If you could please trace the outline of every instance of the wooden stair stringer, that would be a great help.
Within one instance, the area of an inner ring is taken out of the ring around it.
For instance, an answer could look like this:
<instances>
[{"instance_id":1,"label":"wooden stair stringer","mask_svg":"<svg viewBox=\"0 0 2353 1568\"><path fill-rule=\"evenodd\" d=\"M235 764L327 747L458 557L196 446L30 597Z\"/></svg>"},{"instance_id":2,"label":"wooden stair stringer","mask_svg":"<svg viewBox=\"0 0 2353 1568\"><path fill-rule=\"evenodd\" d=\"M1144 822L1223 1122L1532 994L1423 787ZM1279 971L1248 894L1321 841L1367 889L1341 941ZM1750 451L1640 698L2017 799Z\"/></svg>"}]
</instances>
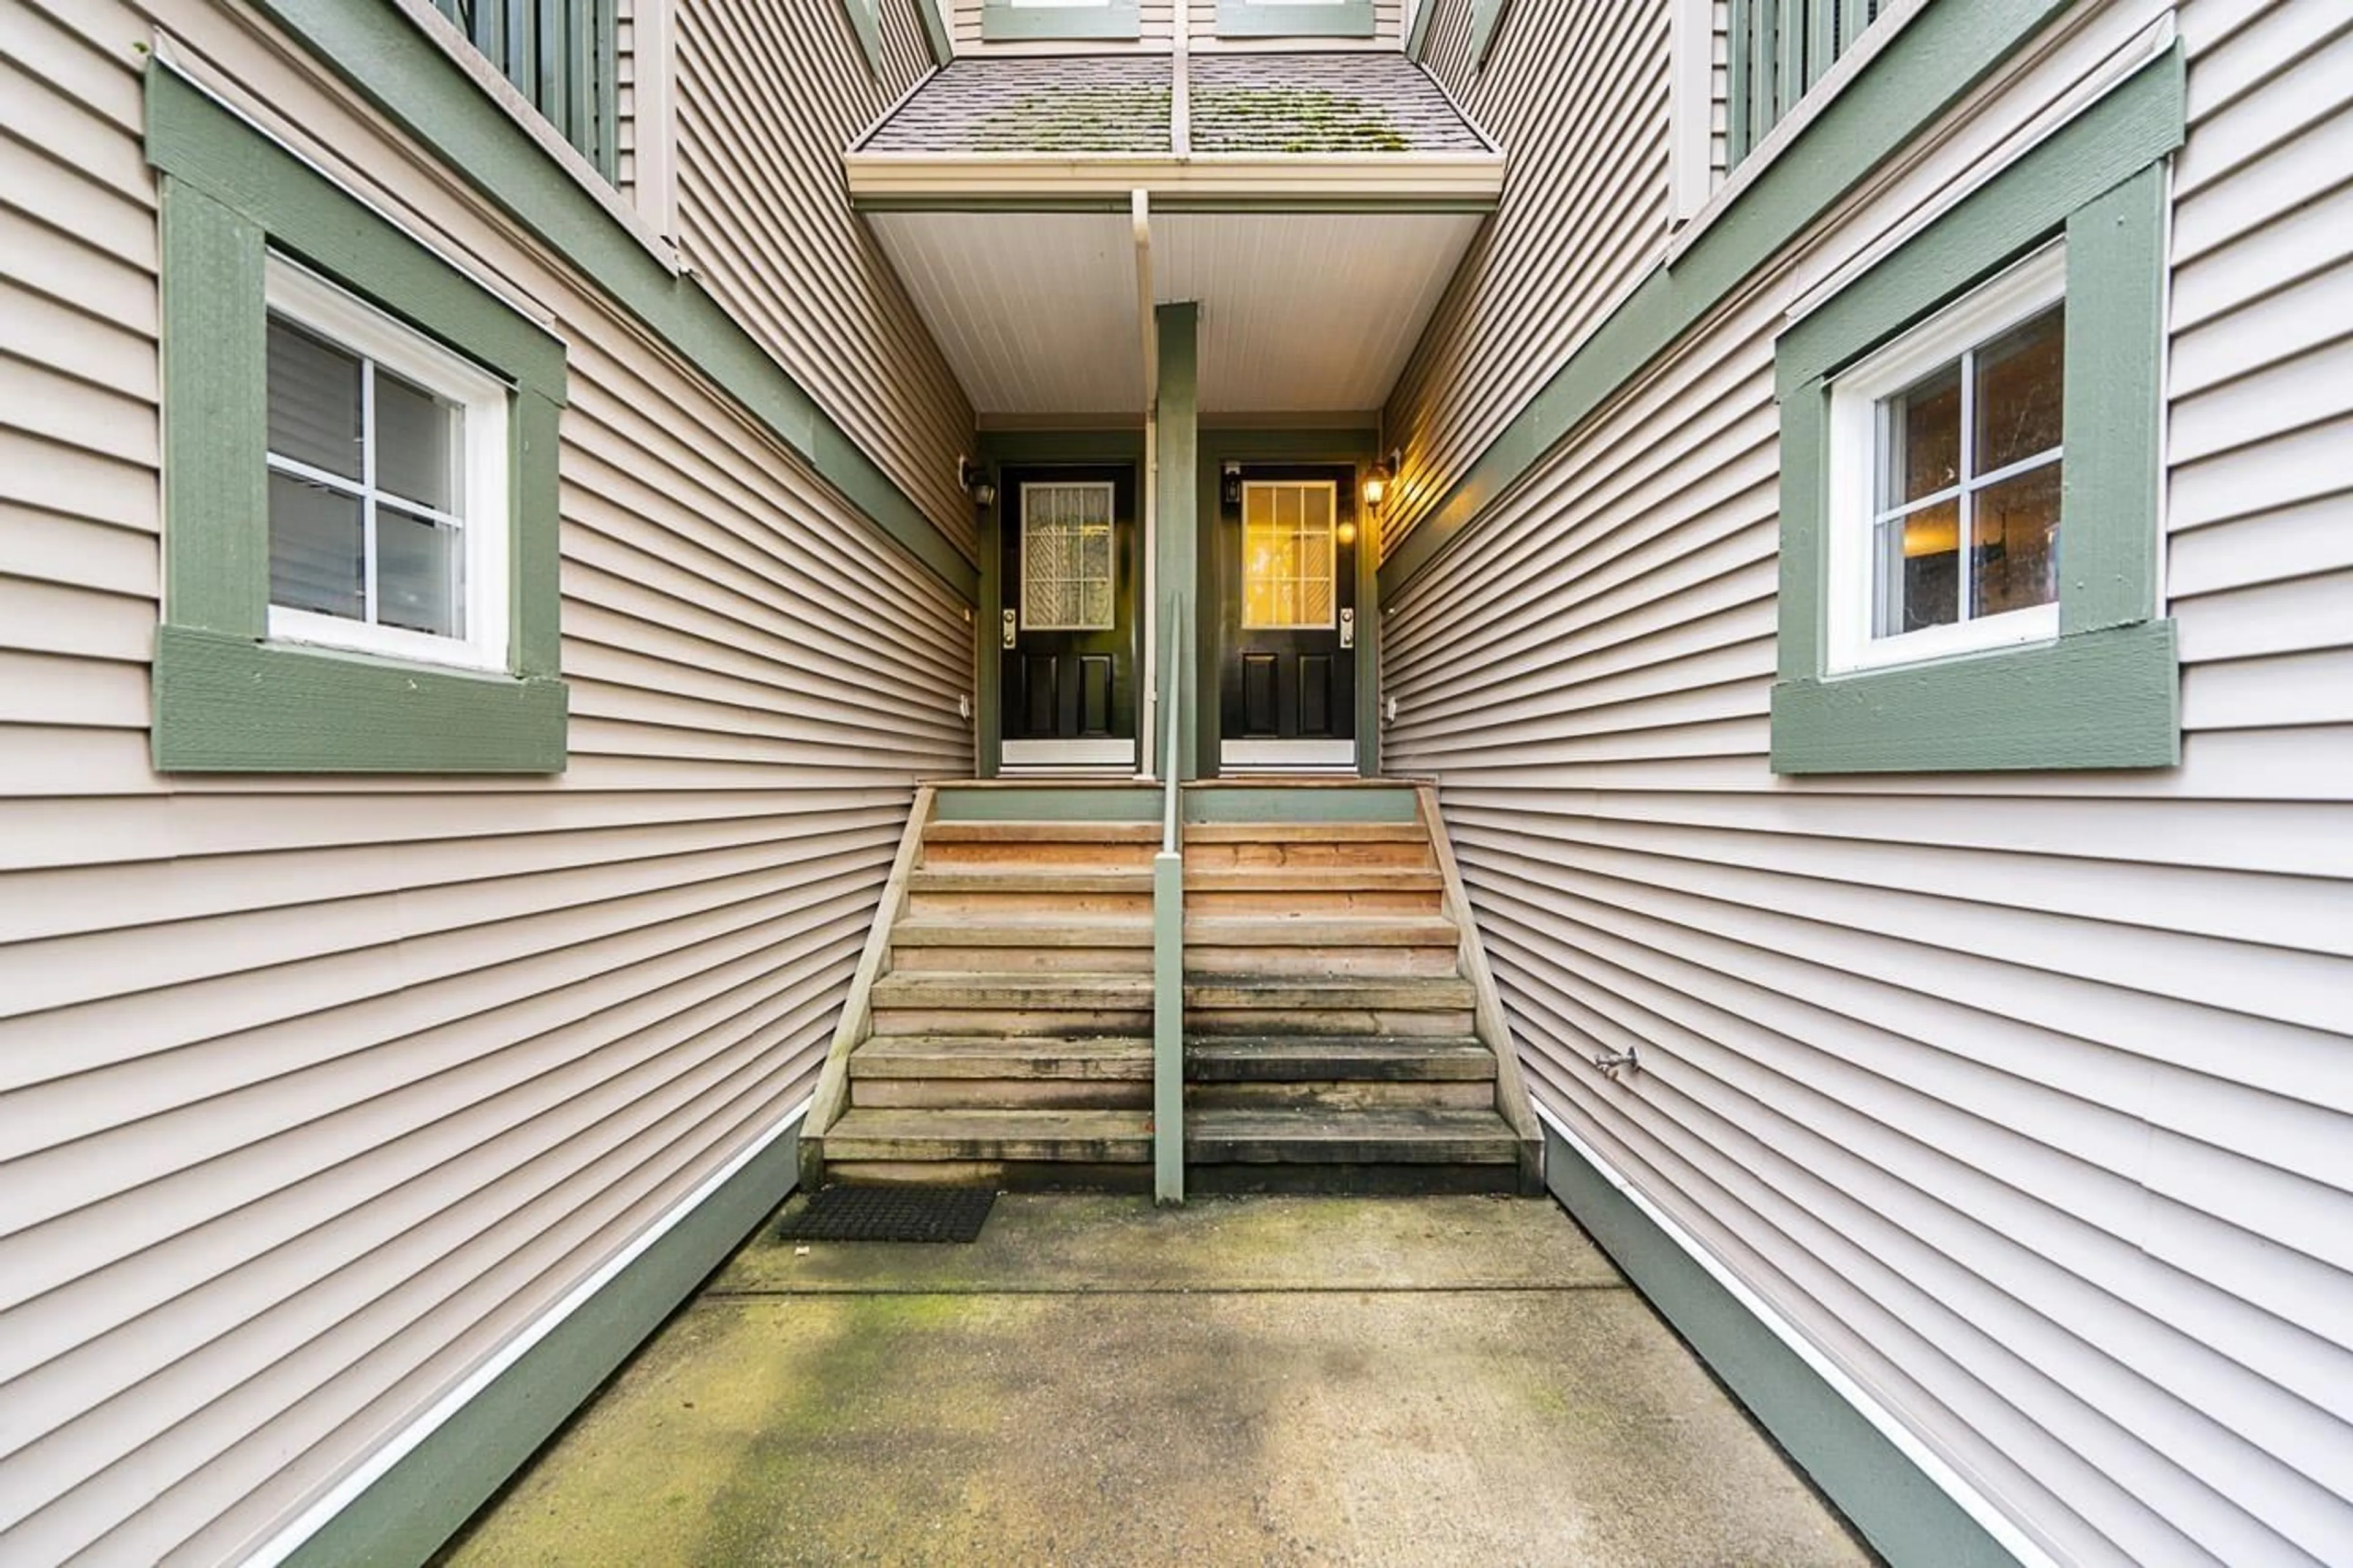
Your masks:
<instances>
[{"instance_id":1,"label":"wooden stair stringer","mask_svg":"<svg viewBox=\"0 0 2353 1568\"><path fill-rule=\"evenodd\" d=\"M1435 786L1427 784L1416 785L1420 815L1442 881L1442 906L1457 928L1461 973L1472 985L1474 1035L1493 1051L1495 1058L1494 1107L1520 1141L1519 1173L1523 1195L1539 1195L1545 1191L1542 1174L1543 1132L1527 1093L1522 1064L1479 934L1479 931L1440 809Z\"/></svg>"},{"instance_id":2,"label":"wooden stair stringer","mask_svg":"<svg viewBox=\"0 0 2353 1568\"><path fill-rule=\"evenodd\" d=\"M871 1034L872 986L890 968L892 931L903 914L911 875L921 860L923 841L934 809L935 788L929 784L919 784L855 974L829 1044L810 1107L803 1124L799 1147L800 1184L810 1191L824 1184L824 1135L848 1107L849 1058Z\"/></svg>"}]
</instances>

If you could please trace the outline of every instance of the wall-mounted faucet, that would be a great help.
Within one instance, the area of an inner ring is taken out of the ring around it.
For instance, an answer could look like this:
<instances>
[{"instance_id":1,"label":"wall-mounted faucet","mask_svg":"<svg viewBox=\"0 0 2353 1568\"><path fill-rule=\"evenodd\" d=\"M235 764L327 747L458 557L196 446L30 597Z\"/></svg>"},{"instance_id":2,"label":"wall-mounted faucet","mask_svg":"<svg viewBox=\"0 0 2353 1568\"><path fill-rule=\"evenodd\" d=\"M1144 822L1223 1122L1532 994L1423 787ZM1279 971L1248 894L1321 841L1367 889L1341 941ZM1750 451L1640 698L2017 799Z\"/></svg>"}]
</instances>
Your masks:
<instances>
[{"instance_id":1,"label":"wall-mounted faucet","mask_svg":"<svg viewBox=\"0 0 2353 1568\"><path fill-rule=\"evenodd\" d=\"M1630 1047L1622 1051L1596 1053L1592 1064L1607 1078L1614 1082L1620 1080L1621 1074L1638 1070L1640 1066L1636 1048Z\"/></svg>"}]
</instances>

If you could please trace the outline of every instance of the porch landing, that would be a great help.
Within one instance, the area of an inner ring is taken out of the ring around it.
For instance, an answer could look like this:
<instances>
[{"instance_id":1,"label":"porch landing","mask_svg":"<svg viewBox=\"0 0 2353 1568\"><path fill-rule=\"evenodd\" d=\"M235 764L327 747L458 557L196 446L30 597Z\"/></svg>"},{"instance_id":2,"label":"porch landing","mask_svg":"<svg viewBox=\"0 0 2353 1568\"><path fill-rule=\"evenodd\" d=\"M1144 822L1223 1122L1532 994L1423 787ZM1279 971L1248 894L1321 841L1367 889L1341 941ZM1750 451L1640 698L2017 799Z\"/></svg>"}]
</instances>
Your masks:
<instances>
[{"instance_id":1,"label":"porch landing","mask_svg":"<svg viewBox=\"0 0 2353 1568\"><path fill-rule=\"evenodd\" d=\"M1145 1198L1010 1194L973 1247L774 1242L771 1221L449 1551L450 1564L1399 1563L1862 1564L1870 1558L1568 1218L1552 1204L1482 1198L1209 1200L1156 1212Z\"/></svg>"}]
</instances>

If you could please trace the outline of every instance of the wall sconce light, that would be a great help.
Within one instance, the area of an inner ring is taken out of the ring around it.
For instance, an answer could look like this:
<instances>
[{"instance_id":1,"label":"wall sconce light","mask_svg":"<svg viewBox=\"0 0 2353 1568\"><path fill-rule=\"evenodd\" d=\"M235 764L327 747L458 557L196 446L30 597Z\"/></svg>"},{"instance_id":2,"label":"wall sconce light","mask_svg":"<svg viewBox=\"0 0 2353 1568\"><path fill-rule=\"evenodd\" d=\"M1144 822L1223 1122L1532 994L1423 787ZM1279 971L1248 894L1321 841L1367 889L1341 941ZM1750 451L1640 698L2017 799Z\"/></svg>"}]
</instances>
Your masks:
<instances>
[{"instance_id":1,"label":"wall sconce light","mask_svg":"<svg viewBox=\"0 0 2353 1568\"><path fill-rule=\"evenodd\" d=\"M1385 459L1370 470L1363 485L1363 499L1369 508L1378 508L1382 503L1388 489L1402 467L1401 448L1392 448Z\"/></svg>"},{"instance_id":2,"label":"wall sconce light","mask_svg":"<svg viewBox=\"0 0 2353 1568\"><path fill-rule=\"evenodd\" d=\"M1221 467L1221 497L1224 506L1236 507L1240 506L1242 488L1241 468L1239 463L1228 462Z\"/></svg>"},{"instance_id":3,"label":"wall sconce light","mask_svg":"<svg viewBox=\"0 0 2353 1568\"><path fill-rule=\"evenodd\" d=\"M957 467L958 483L976 505L984 508L993 504L997 498L996 486L988 479L987 467L960 455Z\"/></svg>"}]
</instances>

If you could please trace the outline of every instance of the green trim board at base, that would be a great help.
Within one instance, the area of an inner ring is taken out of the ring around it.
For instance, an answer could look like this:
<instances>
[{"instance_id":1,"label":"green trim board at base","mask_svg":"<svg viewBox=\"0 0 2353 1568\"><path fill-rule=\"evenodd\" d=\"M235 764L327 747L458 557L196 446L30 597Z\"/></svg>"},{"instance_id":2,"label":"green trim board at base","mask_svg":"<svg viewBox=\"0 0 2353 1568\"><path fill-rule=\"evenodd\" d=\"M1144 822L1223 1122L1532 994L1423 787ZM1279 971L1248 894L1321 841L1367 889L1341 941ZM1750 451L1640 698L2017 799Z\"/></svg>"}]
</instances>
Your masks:
<instances>
[{"instance_id":1,"label":"green trim board at base","mask_svg":"<svg viewBox=\"0 0 2353 1568\"><path fill-rule=\"evenodd\" d=\"M168 624L159 628L153 671L153 753L158 771L205 773L553 773L565 769L569 693L565 682L546 676L518 679L441 669L329 650L290 647Z\"/></svg>"},{"instance_id":2,"label":"green trim board at base","mask_svg":"<svg viewBox=\"0 0 2353 1568\"><path fill-rule=\"evenodd\" d=\"M1230 38L1262 38L1295 37L1371 38L1377 30L1373 0L1327 0L1324 3L1288 4L1279 0L1217 0L1216 26L1218 37Z\"/></svg>"},{"instance_id":3,"label":"green trim board at base","mask_svg":"<svg viewBox=\"0 0 2353 1568\"><path fill-rule=\"evenodd\" d=\"M2160 767L2179 762L2178 658L2172 623L2155 619L2158 539L2158 483L2163 328L2164 158L2184 137L2186 73L2179 47L2149 64L1883 258L1781 336L1775 352L1781 405L1778 677L1772 697L1772 769L1780 773ZM2063 232L2066 305L2057 641L1907 666L1835 674L1828 669L1831 377Z\"/></svg>"},{"instance_id":4,"label":"green trim board at base","mask_svg":"<svg viewBox=\"0 0 2353 1568\"><path fill-rule=\"evenodd\" d=\"M927 45L934 65L944 67L955 58L953 39L944 8L948 0L913 0L926 38Z\"/></svg>"},{"instance_id":5,"label":"green trim board at base","mask_svg":"<svg viewBox=\"0 0 2353 1568\"><path fill-rule=\"evenodd\" d=\"M1141 37L1137 0L1078 0L1058 5L1018 6L1006 0L985 0L982 14L983 42L1079 39L1132 41Z\"/></svg>"},{"instance_id":6,"label":"green trim board at base","mask_svg":"<svg viewBox=\"0 0 2353 1568\"><path fill-rule=\"evenodd\" d=\"M2018 1559L1609 1177L1547 1123L1543 1135L1546 1186L1740 1403L1893 1568L2018 1568Z\"/></svg>"},{"instance_id":7,"label":"green trim board at base","mask_svg":"<svg viewBox=\"0 0 2353 1568\"><path fill-rule=\"evenodd\" d=\"M1280 784L1236 784L1220 783L1186 787L1182 800L1183 821L1188 824L1281 824L1291 825L1365 824L1402 825L1419 820L1419 797L1414 786L1373 784L1335 786L1318 783L1286 787Z\"/></svg>"},{"instance_id":8,"label":"green trim board at base","mask_svg":"<svg viewBox=\"0 0 2353 1568\"><path fill-rule=\"evenodd\" d=\"M840 0L871 73L879 75L882 68L882 56L879 11L880 0ZM922 8L924 0L913 0L918 9Z\"/></svg>"},{"instance_id":9,"label":"green trim board at base","mask_svg":"<svg viewBox=\"0 0 2353 1568\"><path fill-rule=\"evenodd\" d=\"M2176 637L2172 620L2158 620L2063 637L2055 643L1828 679L1811 678L1777 683L1771 696L1771 767L1778 773L2148 768L2178 765L2180 757Z\"/></svg>"},{"instance_id":10,"label":"green trim board at base","mask_svg":"<svg viewBox=\"0 0 2353 1568\"><path fill-rule=\"evenodd\" d=\"M942 822L1158 822L1163 812L1159 785L1128 784L1045 784L977 788L944 784L935 792L933 820Z\"/></svg>"},{"instance_id":11,"label":"green trim board at base","mask_svg":"<svg viewBox=\"0 0 2353 1568\"><path fill-rule=\"evenodd\" d=\"M1672 266L1658 268L1592 332L1397 545L1379 569L1383 595L1391 598L1474 525L1493 505L1689 330L1697 325L1887 158L1909 143L2066 7L2070 0L1940 0L1924 8L1796 137Z\"/></svg>"},{"instance_id":12,"label":"green trim board at base","mask_svg":"<svg viewBox=\"0 0 2353 1568\"><path fill-rule=\"evenodd\" d=\"M283 1559L292 1568L424 1564L481 1507L793 1191L797 1180L800 1125L797 1119L329 1520Z\"/></svg>"},{"instance_id":13,"label":"green trim board at base","mask_svg":"<svg viewBox=\"0 0 2353 1568\"><path fill-rule=\"evenodd\" d=\"M968 604L977 595L975 563L701 284L669 268L396 6L340 0L256 0L260 10L472 186L592 281L841 493L880 533L910 554Z\"/></svg>"}]
</instances>

